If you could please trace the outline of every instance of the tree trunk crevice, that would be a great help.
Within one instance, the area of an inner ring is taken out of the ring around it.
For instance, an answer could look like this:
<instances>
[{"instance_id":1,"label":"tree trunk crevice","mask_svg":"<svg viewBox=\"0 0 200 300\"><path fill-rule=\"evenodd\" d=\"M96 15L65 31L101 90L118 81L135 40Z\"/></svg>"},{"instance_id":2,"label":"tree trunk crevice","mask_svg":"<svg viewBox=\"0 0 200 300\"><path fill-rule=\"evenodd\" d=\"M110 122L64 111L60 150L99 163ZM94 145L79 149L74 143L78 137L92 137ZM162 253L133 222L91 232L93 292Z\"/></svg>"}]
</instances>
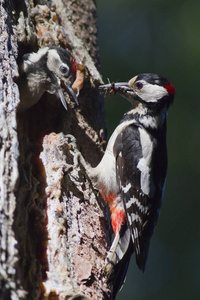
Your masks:
<instances>
[{"instance_id":1,"label":"tree trunk crevice","mask_svg":"<svg viewBox=\"0 0 200 300\"><path fill-rule=\"evenodd\" d=\"M102 157L105 140L105 123L103 98L98 94L97 87L102 81L99 71L99 57L96 22L96 6L92 0L70 1L63 1L59 0L36 2L18 1L14 3L10 0L1 0L0 69L1 74L0 87L0 112L1 116L0 137L0 245L1 249L0 262L0 299L10 299L14 300L23 299L35 300L40 299L109 299L111 286L105 273L105 258L111 242L110 222L106 219L109 214L107 206L103 203L99 193L81 165L75 166L73 162L73 153L68 142L67 133L76 137L77 146L85 158L92 166L96 166ZM14 80L18 77L18 65L21 61L22 55L48 45L61 46L70 50L79 64L84 68L85 77L84 84L79 96L80 105L77 107L67 98L69 110L65 112L56 96L45 93L37 104L21 115L16 112L20 99L18 87Z\"/></svg>"}]
</instances>

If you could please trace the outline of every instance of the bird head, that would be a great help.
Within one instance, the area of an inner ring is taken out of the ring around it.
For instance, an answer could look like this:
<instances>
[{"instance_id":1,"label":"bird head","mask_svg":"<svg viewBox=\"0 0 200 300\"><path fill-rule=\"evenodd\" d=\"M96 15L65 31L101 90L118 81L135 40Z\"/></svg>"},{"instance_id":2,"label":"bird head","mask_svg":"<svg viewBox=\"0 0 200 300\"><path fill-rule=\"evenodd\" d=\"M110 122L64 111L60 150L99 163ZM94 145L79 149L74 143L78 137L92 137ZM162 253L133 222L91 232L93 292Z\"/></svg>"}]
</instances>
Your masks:
<instances>
[{"instance_id":1,"label":"bird head","mask_svg":"<svg viewBox=\"0 0 200 300\"><path fill-rule=\"evenodd\" d=\"M135 76L127 82L122 82L114 83L103 85L98 88L102 91L110 94L117 93L124 97L132 103L133 107L137 106L138 103L142 103L145 107L154 109L158 109L163 106L167 108L167 110L172 103L174 98L175 93L175 89L171 83L165 78L156 74L146 73Z\"/></svg>"}]
</instances>

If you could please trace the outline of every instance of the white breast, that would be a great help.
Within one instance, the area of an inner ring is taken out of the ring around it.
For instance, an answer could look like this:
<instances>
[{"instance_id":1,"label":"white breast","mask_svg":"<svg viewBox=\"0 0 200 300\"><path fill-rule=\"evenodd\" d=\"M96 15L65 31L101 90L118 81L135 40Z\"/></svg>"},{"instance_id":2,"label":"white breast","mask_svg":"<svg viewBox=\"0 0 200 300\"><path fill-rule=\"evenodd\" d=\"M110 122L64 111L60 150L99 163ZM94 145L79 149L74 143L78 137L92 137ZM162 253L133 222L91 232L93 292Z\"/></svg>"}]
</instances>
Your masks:
<instances>
[{"instance_id":1,"label":"white breast","mask_svg":"<svg viewBox=\"0 0 200 300\"><path fill-rule=\"evenodd\" d=\"M101 161L97 166L97 167L92 170L91 175L93 177L97 177L98 181L101 186L102 184L108 193L110 191L118 193L119 189L116 179L116 158L113 153L113 147L116 139L119 133L124 130L127 126L135 122L135 120L131 120L122 123L117 126L109 140L105 153Z\"/></svg>"}]
</instances>

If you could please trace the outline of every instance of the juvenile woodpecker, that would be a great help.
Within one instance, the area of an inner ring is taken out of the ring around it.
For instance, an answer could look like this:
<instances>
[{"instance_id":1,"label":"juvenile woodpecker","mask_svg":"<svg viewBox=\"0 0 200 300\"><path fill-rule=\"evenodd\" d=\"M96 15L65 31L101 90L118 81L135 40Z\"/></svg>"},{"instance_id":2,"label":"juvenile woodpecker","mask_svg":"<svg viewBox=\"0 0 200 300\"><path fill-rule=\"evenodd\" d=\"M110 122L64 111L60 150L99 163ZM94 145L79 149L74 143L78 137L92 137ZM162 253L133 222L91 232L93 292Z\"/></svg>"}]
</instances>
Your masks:
<instances>
[{"instance_id":1,"label":"juvenile woodpecker","mask_svg":"<svg viewBox=\"0 0 200 300\"><path fill-rule=\"evenodd\" d=\"M71 86L73 82L76 71L76 63L69 51L65 49L58 47L45 47L34 53L25 54L23 57L23 62L21 68L20 76L17 83L18 83L20 94L20 103L18 109L19 112L23 112L38 102L45 91L56 95L61 101L65 109L67 110L66 100L62 90L63 87L68 93L75 101L78 105L77 97Z\"/></svg>"},{"instance_id":2,"label":"juvenile woodpecker","mask_svg":"<svg viewBox=\"0 0 200 300\"><path fill-rule=\"evenodd\" d=\"M108 142L105 153L101 161L96 168L92 168L91 176L95 177L99 185L100 192L105 200L109 205L111 213L111 222L115 237L108 255L108 261L115 266L123 261L120 272L117 268L118 275L115 293L119 290L124 280L131 255L133 251L135 252L136 262L139 268L144 271L148 255L149 245L159 214L164 190L167 166L166 127L167 112L174 99L175 89L171 83L166 79L156 74L141 74L136 76L126 83L115 83L99 86L100 91L108 94L117 93L129 100L132 105L132 109L125 113L120 123L114 131Z\"/></svg>"}]
</instances>

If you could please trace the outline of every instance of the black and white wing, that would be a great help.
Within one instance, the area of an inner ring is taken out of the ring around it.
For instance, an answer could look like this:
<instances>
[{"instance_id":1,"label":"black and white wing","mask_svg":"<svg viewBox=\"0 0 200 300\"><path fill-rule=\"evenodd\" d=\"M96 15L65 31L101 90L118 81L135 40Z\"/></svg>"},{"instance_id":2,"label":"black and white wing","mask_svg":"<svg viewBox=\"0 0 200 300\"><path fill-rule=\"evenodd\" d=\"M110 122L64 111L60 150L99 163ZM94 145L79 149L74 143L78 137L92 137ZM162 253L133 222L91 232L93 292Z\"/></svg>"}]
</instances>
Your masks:
<instances>
[{"instance_id":1,"label":"black and white wing","mask_svg":"<svg viewBox=\"0 0 200 300\"><path fill-rule=\"evenodd\" d=\"M126 216L126 221L131 233L132 241L138 267L144 271L148 254L150 240L157 222L161 204L164 184L165 180L167 164L167 156L165 143L148 133L140 124L132 123L123 129L117 138L114 146L114 150L116 158L116 174L118 183L120 187L120 194L123 200Z\"/></svg>"}]
</instances>

